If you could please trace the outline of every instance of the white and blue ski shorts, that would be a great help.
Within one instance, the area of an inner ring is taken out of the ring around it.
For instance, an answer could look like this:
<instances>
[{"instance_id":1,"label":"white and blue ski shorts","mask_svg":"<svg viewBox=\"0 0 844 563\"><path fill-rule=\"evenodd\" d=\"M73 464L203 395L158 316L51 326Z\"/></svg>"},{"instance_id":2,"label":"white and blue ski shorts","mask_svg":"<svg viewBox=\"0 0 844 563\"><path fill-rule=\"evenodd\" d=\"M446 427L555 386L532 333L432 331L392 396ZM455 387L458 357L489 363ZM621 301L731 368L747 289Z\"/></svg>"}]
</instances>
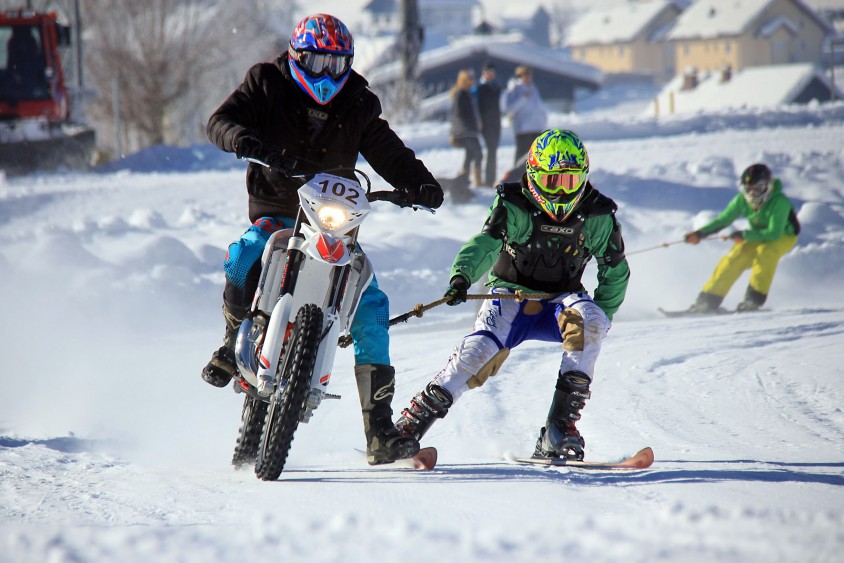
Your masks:
<instances>
[{"instance_id":1,"label":"white and blue ski shorts","mask_svg":"<svg viewBox=\"0 0 844 563\"><path fill-rule=\"evenodd\" d=\"M594 375L595 364L611 323L603 311L587 293L565 293L551 300L486 299L477 315L472 332L463 338L454 349L446 365L433 382L447 389L456 401L466 390L480 386L490 377L497 373L512 349L527 340L562 343L562 356L558 372L577 371L586 374L591 380ZM492 288L490 295L513 294L509 288Z\"/></svg>"}]
</instances>

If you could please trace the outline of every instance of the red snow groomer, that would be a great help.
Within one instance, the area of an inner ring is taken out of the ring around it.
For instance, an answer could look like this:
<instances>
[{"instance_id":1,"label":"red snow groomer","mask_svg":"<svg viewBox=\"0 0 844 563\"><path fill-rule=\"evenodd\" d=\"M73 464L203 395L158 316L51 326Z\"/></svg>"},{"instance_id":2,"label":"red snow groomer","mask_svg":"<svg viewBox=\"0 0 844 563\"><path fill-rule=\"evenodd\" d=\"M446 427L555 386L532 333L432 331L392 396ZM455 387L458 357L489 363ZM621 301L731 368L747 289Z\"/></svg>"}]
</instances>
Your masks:
<instances>
[{"instance_id":1,"label":"red snow groomer","mask_svg":"<svg viewBox=\"0 0 844 563\"><path fill-rule=\"evenodd\" d=\"M95 147L95 135L93 130L71 120L71 99L65 82L60 52L70 46L70 28L59 23L56 14L19 9L0 12L0 170L10 175L63 167L80 168L90 165Z\"/></svg>"}]
</instances>

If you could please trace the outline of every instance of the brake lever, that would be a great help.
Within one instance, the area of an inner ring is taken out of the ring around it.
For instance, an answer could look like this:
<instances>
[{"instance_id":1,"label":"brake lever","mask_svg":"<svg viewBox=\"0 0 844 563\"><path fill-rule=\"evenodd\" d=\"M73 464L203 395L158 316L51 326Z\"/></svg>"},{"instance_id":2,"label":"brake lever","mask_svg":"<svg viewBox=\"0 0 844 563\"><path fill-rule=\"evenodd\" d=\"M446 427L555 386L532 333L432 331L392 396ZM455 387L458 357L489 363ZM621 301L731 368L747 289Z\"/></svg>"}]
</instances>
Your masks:
<instances>
[{"instance_id":1,"label":"brake lever","mask_svg":"<svg viewBox=\"0 0 844 563\"><path fill-rule=\"evenodd\" d=\"M414 211L421 210L427 211L432 214L436 214L436 210L433 208L418 204L413 204L410 206Z\"/></svg>"},{"instance_id":2,"label":"brake lever","mask_svg":"<svg viewBox=\"0 0 844 563\"><path fill-rule=\"evenodd\" d=\"M244 160L253 163L263 166L263 167L270 168L269 164L259 159L251 157L241 157L240 160Z\"/></svg>"}]
</instances>

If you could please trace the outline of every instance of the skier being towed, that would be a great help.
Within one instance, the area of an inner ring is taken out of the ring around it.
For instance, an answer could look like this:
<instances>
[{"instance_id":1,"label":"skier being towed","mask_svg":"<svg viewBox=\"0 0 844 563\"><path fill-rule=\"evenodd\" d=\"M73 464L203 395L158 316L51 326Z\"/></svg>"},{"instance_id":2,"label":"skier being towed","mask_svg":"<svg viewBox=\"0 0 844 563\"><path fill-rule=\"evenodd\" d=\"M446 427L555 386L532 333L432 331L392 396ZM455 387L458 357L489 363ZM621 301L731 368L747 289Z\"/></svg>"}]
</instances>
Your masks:
<instances>
[{"instance_id":1,"label":"skier being towed","mask_svg":"<svg viewBox=\"0 0 844 563\"><path fill-rule=\"evenodd\" d=\"M523 300L489 298L484 300L471 332L457 344L445 366L421 392L415 395L395 425L404 435L421 439L437 418L443 418L464 392L482 385L499 370L512 349L527 339L561 344L561 359L548 417L540 431L533 457L583 460L585 443L575 424L589 395L595 364L612 318L624 299L630 276L614 202L597 191L588 180L589 160L581 140L572 131L553 129L541 133L532 143L526 163L526 172L519 182L500 184L481 231L462 246L452 264L449 290L445 294L452 306L466 301L468 288L489 271L490 295L512 296L515 291L552 294L547 298ZM597 288L591 298L580 280L591 257L597 259Z\"/></svg>"}]
</instances>

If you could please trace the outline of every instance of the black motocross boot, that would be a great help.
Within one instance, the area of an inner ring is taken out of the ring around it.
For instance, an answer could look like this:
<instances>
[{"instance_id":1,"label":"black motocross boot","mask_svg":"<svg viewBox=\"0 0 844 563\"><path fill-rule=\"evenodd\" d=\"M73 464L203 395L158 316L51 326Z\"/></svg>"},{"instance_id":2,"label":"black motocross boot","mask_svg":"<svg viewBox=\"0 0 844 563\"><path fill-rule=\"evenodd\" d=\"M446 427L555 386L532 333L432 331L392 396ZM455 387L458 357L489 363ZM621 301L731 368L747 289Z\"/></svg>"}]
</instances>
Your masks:
<instances>
[{"instance_id":1,"label":"black motocross boot","mask_svg":"<svg viewBox=\"0 0 844 563\"><path fill-rule=\"evenodd\" d=\"M743 301L738 304L737 309L738 312L750 312L759 310L765 302L767 298L766 294L757 291L748 284Z\"/></svg>"},{"instance_id":2,"label":"black motocross boot","mask_svg":"<svg viewBox=\"0 0 844 563\"><path fill-rule=\"evenodd\" d=\"M212 354L211 359L202 370L201 376L204 381L216 387L226 387L237 371L235 356L235 346L239 328L250 307L243 307L234 305L224 299L222 310L226 324L226 330L222 346Z\"/></svg>"},{"instance_id":3,"label":"black motocross boot","mask_svg":"<svg viewBox=\"0 0 844 563\"><path fill-rule=\"evenodd\" d=\"M545 427L541 428L533 458L560 458L576 460L582 460L584 456L585 441L575 426L575 422L581 418L580 412L591 395L589 391L590 379L586 374L576 371L568 371L559 375Z\"/></svg>"},{"instance_id":4,"label":"black motocross boot","mask_svg":"<svg viewBox=\"0 0 844 563\"><path fill-rule=\"evenodd\" d=\"M376 465L389 463L414 456L419 450L418 440L412 437L404 436L393 426L391 403L395 387L395 371L392 366L376 364L363 364L355 366L355 374L362 410L367 446L367 460L370 465Z\"/></svg>"},{"instance_id":5,"label":"black motocross boot","mask_svg":"<svg viewBox=\"0 0 844 563\"><path fill-rule=\"evenodd\" d=\"M445 417L453 402L452 395L444 388L430 382L424 390L413 397L409 408L403 409L401 418L395 423L396 428L405 436L410 436L419 441L437 419Z\"/></svg>"}]
</instances>

